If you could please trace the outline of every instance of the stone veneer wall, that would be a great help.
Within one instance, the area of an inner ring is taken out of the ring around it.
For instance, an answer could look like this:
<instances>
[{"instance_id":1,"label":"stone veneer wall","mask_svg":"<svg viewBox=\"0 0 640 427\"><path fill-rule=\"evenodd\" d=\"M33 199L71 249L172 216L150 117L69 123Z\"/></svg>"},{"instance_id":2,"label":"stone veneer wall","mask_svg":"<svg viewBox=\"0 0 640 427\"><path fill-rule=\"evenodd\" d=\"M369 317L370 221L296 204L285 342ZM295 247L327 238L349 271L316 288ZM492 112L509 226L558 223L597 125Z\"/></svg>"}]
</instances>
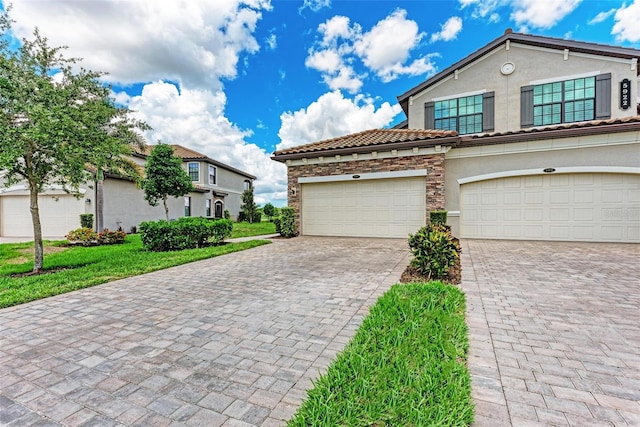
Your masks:
<instances>
[{"instance_id":1,"label":"stone veneer wall","mask_svg":"<svg viewBox=\"0 0 640 427\"><path fill-rule=\"evenodd\" d=\"M300 215L300 202L301 188L297 178L306 177L355 174L378 172L388 172L427 169L426 184L426 218L428 218L428 212L434 210L443 210L445 205L444 172L444 164L445 156L443 152L437 154L408 156L374 159L337 162L327 162L314 164L294 165L288 166L288 205L294 208L298 230L301 230Z\"/></svg>"}]
</instances>

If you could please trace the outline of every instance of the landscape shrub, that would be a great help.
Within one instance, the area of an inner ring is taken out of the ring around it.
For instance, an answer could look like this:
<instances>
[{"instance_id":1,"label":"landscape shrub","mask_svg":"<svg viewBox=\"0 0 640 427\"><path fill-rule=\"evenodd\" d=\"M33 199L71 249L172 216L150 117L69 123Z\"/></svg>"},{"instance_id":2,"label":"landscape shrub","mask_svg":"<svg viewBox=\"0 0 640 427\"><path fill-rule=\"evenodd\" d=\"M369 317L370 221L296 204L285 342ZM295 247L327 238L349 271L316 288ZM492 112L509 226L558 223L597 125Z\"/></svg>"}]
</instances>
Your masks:
<instances>
[{"instance_id":1,"label":"landscape shrub","mask_svg":"<svg viewBox=\"0 0 640 427\"><path fill-rule=\"evenodd\" d=\"M120 230L116 231L111 231L105 228L102 232L97 233L90 228L82 227L71 231L65 236L70 243L75 245L90 246L105 245L120 244L124 243L126 233Z\"/></svg>"},{"instance_id":2,"label":"landscape shrub","mask_svg":"<svg viewBox=\"0 0 640 427\"><path fill-rule=\"evenodd\" d=\"M97 244L98 235L92 228L84 227L80 227L80 228L72 230L65 236L68 241L74 244L78 244L84 246L88 246Z\"/></svg>"},{"instance_id":3,"label":"landscape shrub","mask_svg":"<svg viewBox=\"0 0 640 427\"><path fill-rule=\"evenodd\" d=\"M224 219L231 219L231 215L229 211L230 210L224 210L223 217L224 215Z\"/></svg>"},{"instance_id":4,"label":"landscape shrub","mask_svg":"<svg viewBox=\"0 0 640 427\"><path fill-rule=\"evenodd\" d=\"M85 214L80 214L80 222L81 228L86 228L93 229L94 221L93 217L95 216L91 213L83 213Z\"/></svg>"},{"instance_id":5,"label":"landscape shrub","mask_svg":"<svg viewBox=\"0 0 640 427\"><path fill-rule=\"evenodd\" d=\"M171 222L165 220L144 222L140 224L139 229L143 246L147 249L153 251L171 251L189 249L205 246L211 244L219 244L227 238L231 236L233 225L231 221L227 219L210 220L205 218L195 217L185 217Z\"/></svg>"},{"instance_id":6,"label":"landscape shrub","mask_svg":"<svg viewBox=\"0 0 640 427\"><path fill-rule=\"evenodd\" d=\"M275 231L276 233L280 233L281 232L280 227L280 223L281 221L279 216L275 217L274 216L273 220L272 220L275 226Z\"/></svg>"},{"instance_id":7,"label":"landscape shrub","mask_svg":"<svg viewBox=\"0 0 640 427\"><path fill-rule=\"evenodd\" d=\"M416 234L410 235L408 240L409 246L414 257L411 261L411 266L415 268L418 272L432 280L442 279L446 278L447 272L456 262L460 255L460 248L459 241L452 235L448 226L441 224L430 224L418 230Z\"/></svg>"},{"instance_id":8,"label":"landscape shrub","mask_svg":"<svg viewBox=\"0 0 640 427\"><path fill-rule=\"evenodd\" d=\"M434 225L440 224L442 225L446 225L447 223L447 211L445 210L440 210L438 211L430 211L429 213L430 223Z\"/></svg>"},{"instance_id":9,"label":"landscape shrub","mask_svg":"<svg viewBox=\"0 0 640 427\"><path fill-rule=\"evenodd\" d=\"M295 220L295 212L293 208L289 207L283 207L281 211L278 223L276 224L276 228L282 237L288 238L295 237L298 233Z\"/></svg>"},{"instance_id":10,"label":"landscape shrub","mask_svg":"<svg viewBox=\"0 0 640 427\"><path fill-rule=\"evenodd\" d=\"M105 228L103 231L97 234L97 245L104 245L123 244L127 235L125 231L119 230L115 231L111 231Z\"/></svg>"}]
</instances>

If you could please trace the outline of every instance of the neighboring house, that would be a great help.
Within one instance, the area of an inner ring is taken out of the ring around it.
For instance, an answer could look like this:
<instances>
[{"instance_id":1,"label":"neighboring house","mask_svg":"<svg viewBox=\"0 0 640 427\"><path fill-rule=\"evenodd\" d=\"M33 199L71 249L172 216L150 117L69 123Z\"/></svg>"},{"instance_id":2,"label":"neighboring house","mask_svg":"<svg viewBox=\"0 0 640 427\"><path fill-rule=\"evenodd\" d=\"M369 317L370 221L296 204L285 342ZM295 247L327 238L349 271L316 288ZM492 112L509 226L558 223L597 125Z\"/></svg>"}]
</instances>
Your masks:
<instances>
[{"instance_id":1,"label":"neighboring house","mask_svg":"<svg viewBox=\"0 0 640 427\"><path fill-rule=\"evenodd\" d=\"M242 191L252 186L256 177L252 175L179 145L172 145L175 154L182 157L184 169L192 178L196 190L182 197L178 198L168 197L170 219L186 216L196 216L221 218L227 209L234 220L240 211ZM128 232L142 221L165 219L165 214L162 203L155 207L149 205L144 198L144 192L131 181L117 175L105 174L103 185L103 216L104 228L114 230L120 227ZM69 194L60 186L51 186L39 196L40 216L44 237L62 237L71 230L79 227L79 214L84 213L93 213L97 218L96 205L96 193L94 183L88 183L80 188L80 198ZM29 208L28 189L23 183L9 187L0 187L0 237L28 237L33 235L33 228ZM148 146L144 152L134 154L132 160L143 167L153 146Z\"/></svg>"},{"instance_id":2,"label":"neighboring house","mask_svg":"<svg viewBox=\"0 0 640 427\"><path fill-rule=\"evenodd\" d=\"M302 235L406 237L426 222L430 210L446 209L454 234L466 238L623 242L640 242L640 113L639 66L640 50L508 32L397 98L408 119L394 129L373 130L277 151L272 158L288 165L288 204L295 208Z\"/></svg>"}]
</instances>

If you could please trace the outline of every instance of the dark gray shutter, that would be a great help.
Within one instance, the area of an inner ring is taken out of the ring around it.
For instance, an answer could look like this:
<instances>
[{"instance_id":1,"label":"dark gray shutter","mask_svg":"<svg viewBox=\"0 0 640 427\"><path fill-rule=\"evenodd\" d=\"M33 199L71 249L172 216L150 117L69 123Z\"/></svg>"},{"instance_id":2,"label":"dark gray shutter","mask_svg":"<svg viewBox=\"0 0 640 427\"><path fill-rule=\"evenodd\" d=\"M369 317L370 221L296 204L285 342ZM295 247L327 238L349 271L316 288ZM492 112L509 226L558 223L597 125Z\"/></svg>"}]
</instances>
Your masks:
<instances>
[{"instance_id":1,"label":"dark gray shutter","mask_svg":"<svg viewBox=\"0 0 640 427\"><path fill-rule=\"evenodd\" d=\"M436 102L428 102L426 103L425 104L425 129L435 129L434 107L435 103Z\"/></svg>"},{"instance_id":2,"label":"dark gray shutter","mask_svg":"<svg viewBox=\"0 0 640 427\"><path fill-rule=\"evenodd\" d=\"M482 109L482 119L483 117L482 130L485 131L494 131L495 113L495 92L488 92L483 94Z\"/></svg>"},{"instance_id":3,"label":"dark gray shutter","mask_svg":"<svg viewBox=\"0 0 640 427\"><path fill-rule=\"evenodd\" d=\"M533 126L534 122L533 107L533 90L534 86L525 86L521 88L521 127L528 127Z\"/></svg>"},{"instance_id":4,"label":"dark gray shutter","mask_svg":"<svg viewBox=\"0 0 640 427\"><path fill-rule=\"evenodd\" d=\"M596 83L595 118L598 119L605 119L611 117L611 73L596 76Z\"/></svg>"}]
</instances>

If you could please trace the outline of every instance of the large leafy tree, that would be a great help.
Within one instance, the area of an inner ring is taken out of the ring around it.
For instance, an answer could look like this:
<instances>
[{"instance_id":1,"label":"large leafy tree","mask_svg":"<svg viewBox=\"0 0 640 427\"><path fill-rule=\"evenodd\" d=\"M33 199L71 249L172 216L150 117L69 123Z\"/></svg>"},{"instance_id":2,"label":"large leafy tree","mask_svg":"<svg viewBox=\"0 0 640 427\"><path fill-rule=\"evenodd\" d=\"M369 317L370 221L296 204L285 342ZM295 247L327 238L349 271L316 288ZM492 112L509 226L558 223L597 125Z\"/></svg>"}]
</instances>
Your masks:
<instances>
[{"instance_id":1,"label":"large leafy tree","mask_svg":"<svg viewBox=\"0 0 640 427\"><path fill-rule=\"evenodd\" d=\"M139 131L149 129L146 124L131 118L129 110L116 105L110 96L111 89L102 83L103 73L76 68L77 59L63 57L64 47L50 47L46 38L35 29L32 40L24 38L16 50L9 45L11 24L8 13L0 16L0 169L4 171L5 186L25 182L29 191L31 216L34 235L34 273L43 270L43 248L38 195L52 185L58 185L78 197L80 185L92 179L101 180L101 171L110 170L136 177L136 167L124 160L123 155L131 153L133 146L145 144Z\"/></svg>"},{"instance_id":2,"label":"large leafy tree","mask_svg":"<svg viewBox=\"0 0 640 427\"><path fill-rule=\"evenodd\" d=\"M190 193L194 188L190 177L182 167L182 159L174 154L173 148L166 144L158 144L154 148L148 158L145 169L146 178L144 180L142 185L145 195L145 199L153 206L157 206L161 199L165 210L166 219L169 220L169 211L167 203L168 196L177 197Z\"/></svg>"}]
</instances>

